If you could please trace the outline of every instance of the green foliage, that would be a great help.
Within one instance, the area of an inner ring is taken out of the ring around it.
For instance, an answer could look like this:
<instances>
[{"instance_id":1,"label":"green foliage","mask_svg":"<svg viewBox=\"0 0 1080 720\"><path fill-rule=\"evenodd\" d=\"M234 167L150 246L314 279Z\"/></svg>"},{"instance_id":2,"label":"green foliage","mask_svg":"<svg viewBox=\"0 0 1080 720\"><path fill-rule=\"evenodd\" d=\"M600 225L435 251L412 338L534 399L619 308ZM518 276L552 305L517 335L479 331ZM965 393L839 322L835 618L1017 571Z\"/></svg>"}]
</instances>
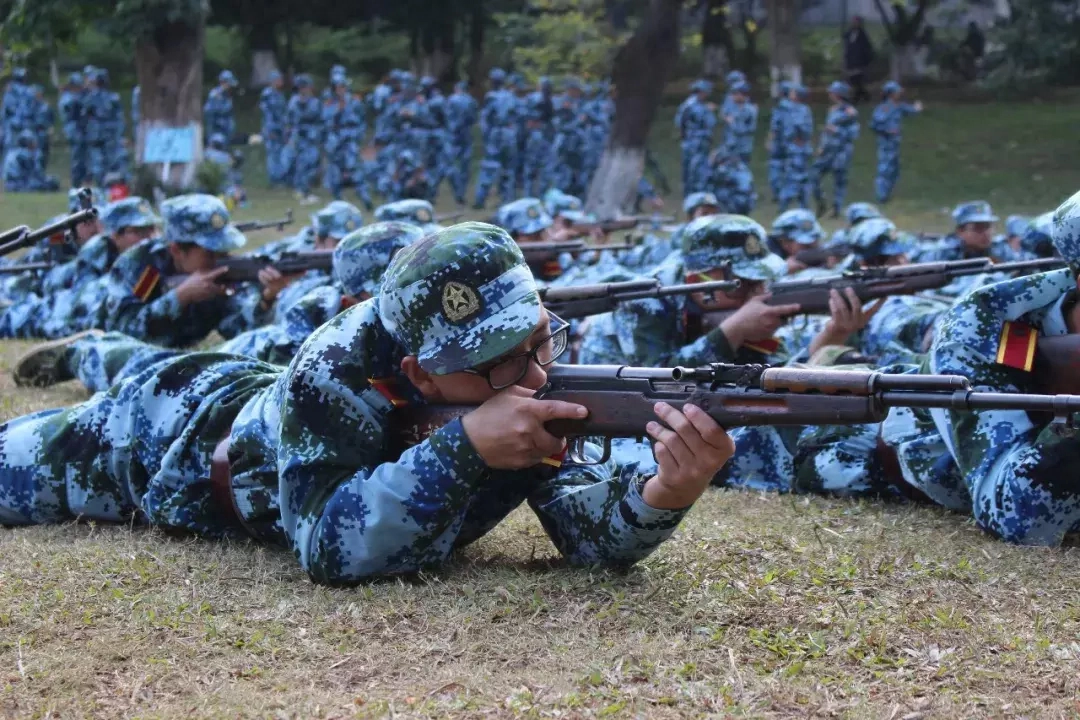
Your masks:
<instances>
[{"instance_id":1,"label":"green foliage","mask_svg":"<svg viewBox=\"0 0 1080 720\"><path fill-rule=\"evenodd\" d=\"M984 60L985 76L981 84L999 91L1029 92L1045 84L1075 84L1080 82L1080 15L1075 4L1060 3L1055 0L1028 0L1020 11L1015 7L1010 19L992 28L988 35L988 54Z\"/></svg>"},{"instance_id":2,"label":"green foliage","mask_svg":"<svg viewBox=\"0 0 1080 720\"><path fill-rule=\"evenodd\" d=\"M228 170L223 166L215 162L203 161L195 169L195 186L199 192L215 195L223 194L228 182Z\"/></svg>"},{"instance_id":3,"label":"green foliage","mask_svg":"<svg viewBox=\"0 0 1080 720\"><path fill-rule=\"evenodd\" d=\"M604 0L534 0L530 5L531 13L500 13L494 15L501 41L510 48L510 57L514 69L532 80L542 75L556 76L575 75L602 77L610 73L612 59L619 48L629 36L629 31L617 32L606 22Z\"/></svg>"}]
</instances>

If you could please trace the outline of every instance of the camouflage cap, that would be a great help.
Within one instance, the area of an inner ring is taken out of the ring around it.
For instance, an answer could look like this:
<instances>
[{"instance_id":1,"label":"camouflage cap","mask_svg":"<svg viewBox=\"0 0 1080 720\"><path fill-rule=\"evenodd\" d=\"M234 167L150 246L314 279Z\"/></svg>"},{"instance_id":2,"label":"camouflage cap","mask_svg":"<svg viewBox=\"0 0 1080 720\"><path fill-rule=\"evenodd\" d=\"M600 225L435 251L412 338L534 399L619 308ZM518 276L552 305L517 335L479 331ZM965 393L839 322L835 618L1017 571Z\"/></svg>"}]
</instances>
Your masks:
<instances>
[{"instance_id":1,"label":"camouflage cap","mask_svg":"<svg viewBox=\"0 0 1080 720\"><path fill-rule=\"evenodd\" d=\"M70 74L68 80L68 85L83 85L84 81L82 73L76 71Z\"/></svg>"},{"instance_id":2,"label":"camouflage cap","mask_svg":"<svg viewBox=\"0 0 1080 720\"><path fill-rule=\"evenodd\" d=\"M746 74L739 70L732 70L727 73L725 77L725 83L729 86L733 86L740 83L747 83Z\"/></svg>"},{"instance_id":3,"label":"camouflage cap","mask_svg":"<svg viewBox=\"0 0 1080 720\"><path fill-rule=\"evenodd\" d=\"M730 91L734 93L749 94L751 88L749 84L745 80L741 80L730 84Z\"/></svg>"},{"instance_id":4,"label":"camouflage cap","mask_svg":"<svg viewBox=\"0 0 1080 720\"><path fill-rule=\"evenodd\" d=\"M903 90L900 84L894 81L887 81L882 88L882 94L883 98L887 99Z\"/></svg>"},{"instance_id":5,"label":"camouflage cap","mask_svg":"<svg viewBox=\"0 0 1080 720\"><path fill-rule=\"evenodd\" d=\"M233 87L238 86L238 81L234 74L229 70L223 70L218 77L218 83L226 83Z\"/></svg>"},{"instance_id":6,"label":"camouflage cap","mask_svg":"<svg viewBox=\"0 0 1080 720\"><path fill-rule=\"evenodd\" d=\"M313 82L311 76L307 74L298 74L294 79L294 85L298 88L312 87Z\"/></svg>"},{"instance_id":7,"label":"camouflage cap","mask_svg":"<svg viewBox=\"0 0 1080 720\"><path fill-rule=\"evenodd\" d=\"M117 232L123 228L132 227L139 228L156 226L160 224L161 220L153 211L150 203L141 197L133 196L108 204L100 216L106 232L112 234Z\"/></svg>"},{"instance_id":8,"label":"camouflage cap","mask_svg":"<svg viewBox=\"0 0 1080 720\"><path fill-rule=\"evenodd\" d=\"M683 210L688 216L701 207L706 205L720 208L720 203L714 193L708 192L695 192L686 196L683 205Z\"/></svg>"},{"instance_id":9,"label":"camouflage cap","mask_svg":"<svg viewBox=\"0 0 1080 720\"><path fill-rule=\"evenodd\" d=\"M511 234L527 235L543 231L553 225L553 220L539 200L535 198L523 198L506 204L499 208L497 216L501 225Z\"/></svg>"},{"instance_id":10,"label":"camouflage cap","mask_svg":"<svg viewBox=\"0 0 1080 720\"><path fill-rule=\"evenodd\" d=\"M772 235L779 237L784 237L804 245L810 245L819 242L824 236L824 232L813 213L808 210L800 208L795 208L784 212L774 220L772 227Z\"/></svg>"},{"instance_id":11,"label":"camouflage cap","mask_svg":"<svg viewBox=\"0 0 1080 720\"><path fill-rule=\"evenodd\" d=\"M469 221L426 236L397 253L383 277L378 302L380 319L386 329L406 351L417 356L422 369L436 375L445 375L478 366L507 354L527 339L535 329L541 315L541 305L534 278L517 244L500 227Z\"/></svg>"},{"instance_id":12,"label":"camouflage cap","mask_svg":"<svg viewBox=\"0 0 1080 720\"><path fill-rule=\"evenodd\" d=\"M784 274L787 267L782 259L767 248L765 230L749 217L738 215L711 215L694 220L686 226L682 236L682 250L684 271L688 273L708 271L730 263L732 272L738 278L754 281L770 281Z\"/></svg>"},{"instance_id":13,"label":"camouflage cap","mask_svg":"<svg viewBox=\"0 0 1080 720\"><path fill-rule=\"evenodd\" d=\"M905 254L913 250L914 246L909 236L900 234L894 223L884 218L869 218L850 230L848 236L854 252L862 259L866 259L882 256L893 256Z\"/></svg>"},{"instance_id":14,"label":"camouflage cap","mask_svg":"<svg viewBox=\"0 0 1080 720\"><path fill-rule=\"evenodd\" d=\"M1080 265L1080 191L1065 201L1054 211L1052 237L1054 246L1060 256L1068 262L1076 271Z\"/></svg>"},{"instance_id":15,"label":"camouflage cap","mask_svg":"<svg viewBox=\"0 0 1080 720\"><path fill-rule=\"evenodd\" d=\"M863 202L849 204L846 210L845 216L849 226L853 226L867 219L883 217L879 209L874 204Z\"/></svg>"},{"instance_id":16,"label":"camouflage cap","mask_svg":"<svg viewBox=\"0 0 1080 720\"><path fill-rule=\"evenodd\" d=\"M400 250L423 237L425 233L416 225L399 222L378 222L352 232L344 237L335 248L333 258L333 278L346 295L358 296L362 293L376 295L382 277L395 254Z\"/></svg>"},{"instance_id":17,"label":"camouflage cap","mask_svg":"<svg viewBox=\"0 0 1080 720\"><path fill-rule=\"evenodd\" d=\"M713 86L711 82L700 78L691 85L691 91L697 93L703 93L710 94L713 90Z\"/></svg>"},{"instance_id":18,"label":"camouflage cap","mask_svg":"<svg viewBox=\"0 0 1080 720\"><path fill-rule=\"evenodd\" d=\"M989 222L996 222L999 218L993 214L990 204L984 201L973 201L960 204L951 213L957 227L970 223Z\"/></svg>"},{"instance_id":19,"label":"camouflage cap","mask_svg":"<svg viewBox=\"0 0 1080 720\"><path fill-rule=\"evenodd\" d=\"M506 79L506 72L502 69L497 67L490 70L488 80L493 83L503 83Z\"/></svg>"},{"instance_id":20,"label":"camouflage cap","mask_svg":"<svg viewBox=\"0 0 1080 720\"><path fill-rule=\"evenodd\" d=\"M328 237L341 239L363 226L363 217L361 211L350 203L338 200L330 203L324 208L312 215L312 226L315 230L317 237L323 238Z\"/></svg>"},{"instance_id":21,"label":"camouflage cap","mask_svg":"<svg viewBox=\"0 0 1080 720\"><path fill-rule=\"evenodd\" d=\"M74 213L82 209L79 197L80 192L85 188L71 188L68 193L67 203L68 213ZM91 192L91 205L100 209L107 202L103 191L99 188L90 188Z\"/></svg>"},{"instance_id":22,"label":"camouflage cap","mask_svg":"<svg viewBox=\"0 0 1080 720\"><path fill-rule=\"evenodd\" d=\"M850 85L843 81L835 81L828 86L828 92L834 94L843 99L846 99L850 97L851 89Z\"/></svg>"},{"instance_id":23,"label":"camouflage cap","mask_svg":"<svg viewBox=\"0 0 1080 720\"><path fill-rule=\"evenodd\" d=\"M164 238L167 242L192 243L214 252L226 252L240 248L245 244L246 240L243 234L230 224L230 215L224 203L217 197L205 194L189 194L168 199L161 204L161 211L165 224Z\"/></svg>"},{"instance_id":24,"label":"camouflage cap","mask_svg":"<svg viewBox=\"0 0 1080 720\"><path fill-rule=\"evenodd\" d=\"M434 222L434 209L431 203L425 200L417 199L408 199L385 204L376 209L374 218L378 221L394 221L410 223L421 227L429 231L440 229Z\"/></svg>"},{"instance_id":25,"label":"camouflage cap","mask_svg":"<svg viewBox=\"0 0 1080 720\"><path fill-rule=\"evenodd\" d=\"M566 211L581 211L584 205L580 198L566 193L556 188L552 188L545 192L543 199L543 204L548 214L554 217L561 215Z\"/></svg>"},{"instance_id":26,"label":"camouflage cap","mask_svg":"<svg viewBox=\"0 0 1080 720\"><path fill-rule=\"evenodd\" d=\"M27 147L37 142L37 135L31 130L26 129L21 131L17 134L17 141L20 146Z\"/></svg>"},{"instance_id":27,"label":"camouflage cap","mask_svg":"<svg viewBox=\"0 0 1080 720\"><path fill-rule=\"evenodd\" d=\"M1055 254L1056 250L1053 238L1054 234L1053 226L1054 220L1054 212L1050 211L1031 219L1021 236L1021 246L1023 250L1033 253L1040 257L1051 257Z\"/></svg>"},{"instance_id":28,"label":"camouflage cap","mask_svg":"<svg viewBox=\"0 0 1080 720\"><path fill-rule=\"evenodd\" d=\"M1005 221L1006 236L1010 236L1022 237L1025 233L1027 229L1031 224L1032 218L1026 216L1014 215L1010 215Z\"/></svg>"}]
</instances>

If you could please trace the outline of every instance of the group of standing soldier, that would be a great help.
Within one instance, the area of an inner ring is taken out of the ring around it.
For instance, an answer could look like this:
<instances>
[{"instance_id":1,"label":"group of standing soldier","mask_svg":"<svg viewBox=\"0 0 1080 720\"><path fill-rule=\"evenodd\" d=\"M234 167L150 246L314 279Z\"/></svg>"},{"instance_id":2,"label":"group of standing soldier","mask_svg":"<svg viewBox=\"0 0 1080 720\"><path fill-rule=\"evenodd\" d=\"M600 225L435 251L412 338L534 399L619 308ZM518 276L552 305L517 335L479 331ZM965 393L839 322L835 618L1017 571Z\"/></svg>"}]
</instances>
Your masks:
<instances>
[{"instance_id":1,"label":"group of standing soldier","mask_svg":"<svg viewBox=\"0 0 1080 720\"><path fill-rule=\"evenodd\" d=\"M851 87L840 80L828 86L829 106L819 138L815 146L813 113L807 102L810 93L804 85L782 81L769 121L766 143L769 191L782 211L790 207L808 208L813 195L820 216L830 208L836 218L846 201L849 170L859 132L858 112L850 102ZM743 73L733 70L726 78L728 91L719 109L708 100L713 88L709 81L699 80L692 87L692 94L679 108L675 120L681 143L684 193L714 192L724 208L737 213L752 212L756 198L749 166L758 119L758 107L749 101L750 88ZM902 87L891 81L883 85L883 101L874 111L870 126L879 141L876 191L878 203L888 203L899 175L899 152L902 118L923 108L918 102L913 105L901 102ZM831 203L826 197L823 184L830 175L833 183ZM719 124L721 140L714 148L714 138Z\"/></svg>"}]
</instances>

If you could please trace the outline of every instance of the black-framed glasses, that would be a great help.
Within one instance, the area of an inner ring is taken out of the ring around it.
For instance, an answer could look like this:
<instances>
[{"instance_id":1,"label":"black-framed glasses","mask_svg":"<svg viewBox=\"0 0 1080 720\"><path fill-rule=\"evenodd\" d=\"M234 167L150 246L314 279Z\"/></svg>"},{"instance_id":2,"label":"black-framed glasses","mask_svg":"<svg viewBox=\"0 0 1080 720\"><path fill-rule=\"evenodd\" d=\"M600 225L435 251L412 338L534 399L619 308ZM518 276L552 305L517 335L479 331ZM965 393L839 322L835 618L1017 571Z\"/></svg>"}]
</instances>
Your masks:
<instances>
[{"instance_id":1,"label":"black-framed glasses","mask_svg":"<svg viewBox=\"0 0 1080 720\"><path fill-rule=\"evenodd\" d=\"M551 334L537 344L532 350L502 358L476 368L463 370L466 373L484 377L493 390L501 390L516 384L528 373L531 361L542 367L550 366L565 352L569 343L569 323L549 313L549 323L554 329Z\"/></svg>"}]
</instances>

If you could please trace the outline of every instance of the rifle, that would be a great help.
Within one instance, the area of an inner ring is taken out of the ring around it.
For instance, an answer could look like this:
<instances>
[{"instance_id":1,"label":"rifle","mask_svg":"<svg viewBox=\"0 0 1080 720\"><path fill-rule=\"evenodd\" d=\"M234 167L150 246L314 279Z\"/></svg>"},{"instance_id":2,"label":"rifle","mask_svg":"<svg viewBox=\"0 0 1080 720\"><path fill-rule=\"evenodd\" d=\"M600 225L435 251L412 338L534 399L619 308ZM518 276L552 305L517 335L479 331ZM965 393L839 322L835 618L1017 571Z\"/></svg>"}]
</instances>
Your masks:
<instances>
[{"instance_id":1,"label":"rifle","mask_svg":"<svg viewBox=\"0 0 1080 720\"><path fill-rule=\"evenodd\" d=\"M19 273L51 269L56 264L47 262L41 262L37 263L13 264L12 265L0 266L0 275L21 274Z\"/></svg>"},{"instance_id":2,"label":"rifle","mask_svg":"<svg viewBox=\"0 0 1080 720\"><path fill-rule=\"evenodd\" d=\"M813 248L801 251L795 254L794 259L807 267L818 267L827 265L829 260L834 258L838 260L844 258L852 252L852 247L846 244L842 244L828 248Z\"/></svg>"},{"instance_id":3,"label":"rifle","mask_svg":"<svg viewBox=\"0 0 1080 720\"><path fill-rule=\"evenodd\" d=\"M294 222L293 215L293 211L291 208L286 211L286 216L277 220L263 221L251 221L234 224L234 227L241 232L246 233L266 229L275 228L280 232L284 230L285 226L290 225Z\"/></svg>"},{"instance_id":4,"label":"rifle","mask_svg":"<svg viewBox=\"0 0 1080 720\"><path fill-rule=\"evenodd\" d=\"M518 245L529 265L540 264L557 259L559 255L563 253L578 254L596 251L622 251L634 249L637 245L631 244L587 244L581 241L571 241L567 242L541 243L529 243Z\"/></svg>"},{"instance_id":5,"label":"rifle","mask_svg":"<svg viewBox=\"0 0 1080 720\"><path fill-rule=\"evenodd\" d=\"M534 395L538 399L563 401L583 405L590 411L585 420L563 419L549 422L544 426L553 436L568 438L568 455L573 462L584 465L596 464L584 454L584 440L588 437L604 437L602 463L610 458L610 438L644 438L646 423L658 421L653 408L660 401L679 409L691 403L706 411L721 427L829 425L857 425L881 422L892 407L941 408L964 411L1006 409L1053 413L1058 420L1072 426L1072 414L1080 411L1080 396L974 392L965 377L948 375L894 375L868 370L855 370L774 368L766 365L736 365L716 363L697 368L648 368L596 365L553 365L547 368L547 383ZM398 441L406 447L424 439L430 432L473 409L466 406L419 405L399 407L391 417Z\"/></svg>"},{"instance_id":6,"label":"rifle","mask_svg":"<svg viewBox=\"0 0 1080 720\"><path fill-rule=\"evenodd\" d=\"M95 220L99 214L97 208L90 207L68 215L55 222L32 231L22 233L15 238L0 245L0 257L24 248L31 247L43 239L58 236L62 239L67 234L73 232L78 225ZM16 228L4 234L6 236L21 228Z\"/></svg>"},{"instance_id":7,"label":"rifle","mask_svg":"<svg viewBox=\"0 0 1080 720\"><path fill-rule=\"evenodd\" d=\"M306 251L284 252L277 261L264 256L239 256L223 258L217 262L216 267L227 267L228 271L218 278L218 283L227 284L246 282L258 282L258 272L267 267L273 267L284 275L300 273L310 270L318 270L329 273L332 269L333 251ZM183 275L169 277L168 285L173 288L183 282L189 276Z\"/></svg>"},{"instance_id":8,"label":"rifle","mask_svg":"<svg viewBox=\"0 0 1080 720\"><path fill-rule=\"evenodd\" d=\"M716 281L702 283L662 286L657 279L555 288L540 288L540 295L547 309L564 319L575 319L609 312L615 309L619 303L640 299L685 295L697 292L707 293L732 291L740 287L741 281Z\"/></svg>"},{"instance_id":9,"label":"rifle","mask_svg":"<svg viewBox=\"0 0 1080 720\"><path fill-rule=\"evenodd\" d=\"M665 222L674 222L675 218L671 216L636 215L600 221L572 223L572 226L578 234L590 234L594 229L598 229L605 234L632 229L642 224L649 224L653 226L659 226Z\"/></svg>"},{"instance_id":10,"label":"rifle","mask_svg":"<svg viewBox=\"0 0 1080 720\"><path fill-rule=\"evenodd\" d=\"M449 213L440 214L434 215L434 222L441 224L449 221L453 221L461 218L466 215L466 211L458 211Z\"/></svg>"},{"instance_id":11,"label":"rifle","mask_svg":"<svg viewBox=\"0 0 1080 720\"><path fill-rule=\"evenodd\" d=\"M847 288L853 289L860 301L864 302L893 295L909 294L946 287L959 277L1002 272L1044 271L1063 266L1065 261L1058 259L1042 259L994 264L987 258L975 258L967 260L914 264L902 266L869 268L847 273L808 279L775 282L770 287L771 297L764 301L770 305L800 304L799 314L829 314L829 291L835 289L842 292ZM732 313L709 312L708 317L723 319Z\"/></svg>"}]
</instances>

